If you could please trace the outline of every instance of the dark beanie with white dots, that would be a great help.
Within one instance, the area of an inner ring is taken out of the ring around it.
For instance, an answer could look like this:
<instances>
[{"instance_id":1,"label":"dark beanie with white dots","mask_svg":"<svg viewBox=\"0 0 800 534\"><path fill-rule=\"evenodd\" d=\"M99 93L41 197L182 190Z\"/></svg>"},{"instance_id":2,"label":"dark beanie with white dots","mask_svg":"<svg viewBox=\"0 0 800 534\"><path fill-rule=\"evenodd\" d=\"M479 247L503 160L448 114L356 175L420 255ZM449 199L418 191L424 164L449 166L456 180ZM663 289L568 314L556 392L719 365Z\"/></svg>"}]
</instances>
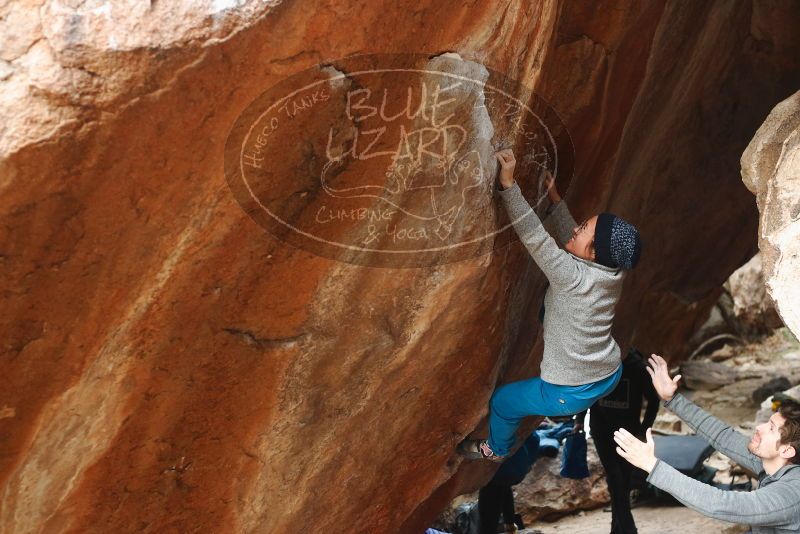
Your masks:
<instances>
[{"instance_id":1,"label":"dark beanie with white dots","mask_svg":"<svg viewBox=\"0 0 800 534\"><path fill-rule=\"evenodd\" d=\"M596 261L603 265L613 268L631 269L635 267L640 258L642 245L638 232L635 227L621 218L611 213L601 213L598 217L595 232L595 245Z\"/></svg>"}]
</instances>

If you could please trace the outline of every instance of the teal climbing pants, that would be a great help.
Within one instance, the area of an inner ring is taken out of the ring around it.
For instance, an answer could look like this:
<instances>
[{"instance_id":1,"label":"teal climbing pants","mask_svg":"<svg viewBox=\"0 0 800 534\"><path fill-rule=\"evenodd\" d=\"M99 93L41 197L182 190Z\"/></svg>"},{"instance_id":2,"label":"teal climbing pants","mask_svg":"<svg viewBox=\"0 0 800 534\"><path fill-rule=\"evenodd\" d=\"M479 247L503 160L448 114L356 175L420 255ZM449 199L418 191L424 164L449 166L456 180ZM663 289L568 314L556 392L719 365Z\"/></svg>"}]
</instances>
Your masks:
<instances>
[{"instance_id":1,"label":"teal climbing pants","mask_svg":"<svg viewBox=\"0 0 800 534\"><path fill-rule=\"evenodd\" d=\"M621 377L623 368L621 364L612 375L597 382L576 386L554 385L537 377L504 385L497 389L490 402L489 433L488 443L495 455L506 456L515 444L515 432L524 417L533 415L546 416L566 416L579 413L587 409L599 399L611 393L617 385Z\"/></svg>"}]
</instances>

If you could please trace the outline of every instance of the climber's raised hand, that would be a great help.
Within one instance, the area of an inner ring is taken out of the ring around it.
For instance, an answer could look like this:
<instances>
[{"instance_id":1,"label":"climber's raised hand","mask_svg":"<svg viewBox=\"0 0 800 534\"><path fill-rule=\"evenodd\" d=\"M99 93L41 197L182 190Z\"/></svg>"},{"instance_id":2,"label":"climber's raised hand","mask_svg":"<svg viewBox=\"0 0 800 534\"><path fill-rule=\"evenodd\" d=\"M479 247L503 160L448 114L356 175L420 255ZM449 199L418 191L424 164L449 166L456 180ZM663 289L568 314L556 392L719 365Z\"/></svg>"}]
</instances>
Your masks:
<instances>
[{"instance_id":1,"label":"climber's raised hand","mask_svg":"<svg viewBox=\"0 0 800 534\"><path fill-rule=\"evenodd\" d=\"M501 167L500 176L500 182L503 188L506 189L510 187L514 184L514 180L513 175L516 162L512 149L504 149L495 153L495 157L499 162Z\"/></svg>"},{"instance_id":2,"label":"climber's raised hand","mask_svg":"<svg viewBox=\"0 0 800 534\"><path fill-rule=\"evenodd\" d=\"M670 378L667 362L660 355L652 354L648 360L649 366L646 368L652 379L654 387L660 398L666 401L670 401L675 395L681 375Z\"/></svg>"},{"instance_id":3,"label":"climber's raised hand","mask_svg":"<svg viewBox=\"0 0 800 534\"><path fill-rule=\"evenodd\" d=\"M548 169L543 170L544 178L544 184L547 190L548 196L550 200L553 204L558 204L561 200L560 195L556 186L555 179L552 174Z\"/></svg>"}]
</instances>

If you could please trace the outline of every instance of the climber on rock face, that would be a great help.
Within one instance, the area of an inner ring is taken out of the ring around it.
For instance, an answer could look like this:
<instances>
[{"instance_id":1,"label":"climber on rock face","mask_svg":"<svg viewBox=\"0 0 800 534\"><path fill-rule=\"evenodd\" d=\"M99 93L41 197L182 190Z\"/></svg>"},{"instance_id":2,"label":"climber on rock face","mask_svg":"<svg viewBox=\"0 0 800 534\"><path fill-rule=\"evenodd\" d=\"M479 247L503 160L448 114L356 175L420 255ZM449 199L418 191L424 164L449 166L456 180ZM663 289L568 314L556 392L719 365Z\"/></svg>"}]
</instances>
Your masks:
<instances>
[{"instance_id":1,"label":"climber on rock face","mask_svg":"<svg viewBox=\"0 0 800 534\"><path fill-rule=\"evenodd\" d=\"M547 174L548 195L553 204L552 213L546 222L565 247L558 246L523 196L514 179L515 157L508 148L495 154L501 165L499 194L503 200L515 230L533 258L550 282L545 296L544 347L540 376L502 386L494 394L490 402L489 437L485 440L465 440L457 447L460 453L469 458L503 461L514 445L516 431L523 418L530 415L551 416L573 415L585 410L616 387L622 374L620 348L611 335L615 306L620 296L625 273L637 264L641 250L639 235L633 226L612 214L604 213L590 218L578 226L559 195L552 175Z\"/></svg>"},{"instance_id":2,"label":"climber on rock face","mask_svg":"<svg viewBox=\"0 0 800 534\"><path fill-rule=\"evenodd\" d=\"M766 423L759 425L750 439L703 410L676 392L680 375L670 379L667 362L661 356L651 355L648 370L655 388L667 408L674 412L718 451L758 475L759 488L752 492L724 491L686 476L656 457L654 443L649 428L644 443L621 428L614 434L618 453L632 464L648 472L647 482L669 493L685 505L709 517L734 523L750 525L752 534L771 534L800 532L800 403L784 402Z\"/></svg>"}]
</instances>

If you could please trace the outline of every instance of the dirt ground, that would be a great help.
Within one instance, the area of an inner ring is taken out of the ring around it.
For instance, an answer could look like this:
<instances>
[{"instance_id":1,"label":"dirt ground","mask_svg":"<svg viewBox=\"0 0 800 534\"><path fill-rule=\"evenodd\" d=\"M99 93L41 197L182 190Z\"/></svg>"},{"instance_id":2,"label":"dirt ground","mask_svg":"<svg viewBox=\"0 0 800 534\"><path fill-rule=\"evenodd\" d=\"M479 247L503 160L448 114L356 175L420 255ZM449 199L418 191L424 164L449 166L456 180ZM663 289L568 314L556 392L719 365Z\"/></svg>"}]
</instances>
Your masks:
<instances>
[{"instance_id":1,"label":"dirt ground","mask_svg":"<svg viewBox=\"0 0 800 534\"><path fill-rule=\"evenodd\" d=\"M638 531L642 534L654 533L663 534L708 534L712 533L731 534L745 532L744 528L710 519L692 510L679 505L671 506L658 505L660 506L642 506L634 509L633 513ZM532 534L538 531L544 534L598 534L610 532L610 514L600 509L581 513L566 517L554 523L539 522L520 532L520 534Z\"/></svg>"}]
</instances>

